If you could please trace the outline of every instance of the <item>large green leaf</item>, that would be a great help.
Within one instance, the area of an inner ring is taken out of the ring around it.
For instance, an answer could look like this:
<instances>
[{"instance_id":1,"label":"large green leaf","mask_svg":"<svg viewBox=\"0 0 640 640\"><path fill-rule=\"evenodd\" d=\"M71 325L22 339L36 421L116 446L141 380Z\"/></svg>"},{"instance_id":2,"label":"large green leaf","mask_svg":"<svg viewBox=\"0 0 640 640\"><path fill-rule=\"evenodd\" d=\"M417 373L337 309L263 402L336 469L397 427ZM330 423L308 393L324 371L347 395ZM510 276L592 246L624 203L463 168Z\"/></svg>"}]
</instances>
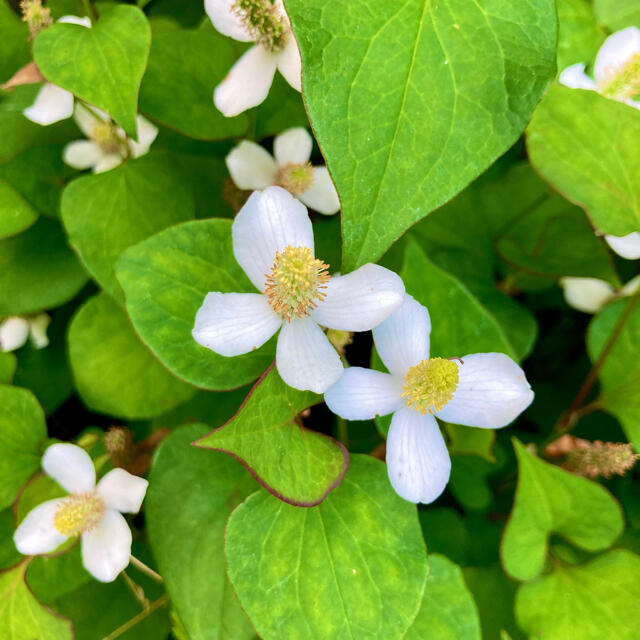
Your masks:
<instances>
[{"instance_id":1,"label":"large green leaf","mask_svg":"<svg viewBox=\"0 0 640 640\"><path fill-rule=\"evenodd\" d=\"M167 227L194 217L194 202L183 173L166 153L153 153L126 163L111 171L74 180L64 190L61 205L62 216L71 244L78 253L87 269L104 289L119 302L124 303L124 295L114 273L114 262L124 250Z\"/></svg>"},{"instance_id":2,"label":"large green leaf","mask_svg":"<svg viewBox=\"0 0 640 640\"><path fill-rule=\"evenodd\" d=\"M136 6L116 5L101 12L99 20L89 29L75 24L57 23L40 33L34 42L34 60L47 80L70 91L85 101L108 112L130 136L136 137L137 130L136 121L138 92L149 54L151 31L145 16Z\"/></svg>"},{"instance_id":3,"label":"large green leaf","mask_svg":"<svg viewBox=\"0 0 640 640\"><path fill-rule=\"evenodd\" d=\"M633 26L640 27L640 7L637 0L594 0L594 9L599 22L605 25L611 31L616 31L629 26Z\"/></svg>"},{"instance_id":4,"label":"large green leaf","mask_svg":"<svg viewBox=\"0 0 640 640\"><path fill-rule=\"evenodd\" d=\"M14 235L26 229L34 223L38 217L37 213L12 186L4 180L0 179L0 239Z\"/></svg>"},{"instance_id":5,"label":"large green leaf","mask_svg":"<svg viewBox=\"0 0 640 640\"><path fill-rule=\"evenodd\" d=\"M171 375L153 356L139 340L132 328L124 311L104 293L88 300L75 315L69 329L69 357L78 392L89 407L100 412L127 418L148 418L165 412L186 401L195 393L196 389Z\"/></svg>"},{"instance_id":6,"label":"large green leaf","mask_svg":"<svg viewBox=\"0 0 640 640\"><path fill-rule=\"evenodd\" d=\"M527 450L525 446L514 439L514 447L518 462L519 476L514 506L502 540L501 555L505 570L512 576L521 580L528 580L536 577L542 570L546 555L548 538L553 533L559 534L581 548L590 551L606 549L622 532L624 524L620 506L609 492L600 485L585 478L574 475L539 459Z\"/></svg>"},{"instance_id":7,"label":"large green leaf","mask_svg":"<svg viewBox=\"0 0 640 640\"><path fill-rule=\"evenodd\" d=\"M222 390L244 385L259 376L272 362L275 351L274 341L252 353L234 358L220 356L196 343L191 334L196 314L208 292L247 292L256 291L235 260L232 249L230 220L213 219L204 221L187 222L163 231L124 252L116 265L116 275L125 292L127 310L138 334L165 366L176 375L201 388Z\"/></svg>"},{"instance_id":8,"label":"large green leaf","mask_svg":"<svg viewBox=\"0 0 640 640\"><path fill-rule=\"evenodd\" d=\"M401 499L390 486L385 467L379 460L355 454L345 479L319 506L302 508L286 504L263 491L255 493L234 511L227 526L225 549L229 576L242 605L259 633L266 640L279 640L283 638L337 640L347 638L391 640L402 638L415 617L420 606L427 573L427 560L415 506Z\"/></svg>"},{"instance_id":9,"label":"large green leaf","mask_svg":"<svg viewBox=\"0 0 640 640\"><path fill-rule=\"evenodd\" d=\"M592 60L599 47L605 39L605 34L598 25L591 2L587 0L556 0L558 13L558 53L557 57L558 69L561 71L570 65L577 63L586 63ZM621 0L613 0L617 3Z\"/></svg>"},{"instance_id":10,"label":"large green leaf","mask_svg":"<svg viewBox=\"0 0 640 640\"><path fill-rule=\"evenodd\" d=\"M640 229L640 186L634 178L640 170L640 159L637 142L640 138L640 111L629 106L603 97L594 92L572 89L559 85L551 87L537 109L527 130L527 146L532 164L542 176L570 200L584 207L597 228L606 233L620 236Z\"/></svg>"},{"instance_id":11,"label":"large green leaf","mask_svg":"<svg viewBox=\"0 0 640 640\"><path fill-rule=\"evenodd\" d=\"M318 402L320 397L310 392L299 391L285 384L273 367L254 387L236 415L228 422L199 440L198 446L226 452L240 460L266 489L284 501L301 506L312 506L321 502L341 481L347 469L349 458L347 450L339 443L328 436L305 428L296 422L297 415L305 408Z\"/></svg>"},{"instance_id":12,"label":"large green leaf","mask_svg":"<svg viewBox=\"0 0 640 640\"><path fill-rule=\"evenodd\" d=\"M241 640L253 638L254 634L227 580L223 550L224 532L227 520L234 507L251 493L257 486L249 474L229 456L214 454L191 447L190 443L207 433L208 427L202 424L193 424L181 428L166 439L157 451L151 474L145 509L150 540L161 572L177 614L191 640Z\"/></svg>"},{"instance_id":13,"label":"large green leaf","mask_svg":"<svg viewBox=\"0 0 640 640\"><path fill-rule=\"evenodd\" d=\"M343 210L344 266L346 271L378 258L407 228L457 193L511 146L520 135L555 68L556 34L555 2L547 0L531 3L482 0L471 3L462 0L377 2L370 0L288 0L286 4L301 51L303 66L303 91L311 122L339 192Z\"/></svg>"}]
</instances>

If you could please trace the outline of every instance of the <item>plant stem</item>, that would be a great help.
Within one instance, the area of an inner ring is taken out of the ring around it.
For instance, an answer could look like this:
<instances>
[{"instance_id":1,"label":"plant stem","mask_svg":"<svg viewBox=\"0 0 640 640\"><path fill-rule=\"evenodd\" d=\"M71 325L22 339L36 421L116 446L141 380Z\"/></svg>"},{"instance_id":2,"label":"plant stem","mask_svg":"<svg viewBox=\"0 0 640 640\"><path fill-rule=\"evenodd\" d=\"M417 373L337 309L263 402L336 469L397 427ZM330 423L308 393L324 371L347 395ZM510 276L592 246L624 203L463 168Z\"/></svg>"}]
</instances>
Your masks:
<instances>
[{"instance_id":1,"label":"plant stem","mask_svg":"<svg viewBox=\"0 0 640 640\"><path fill-rule=\"evenodd\" d=\"M147 617L157 609L168 604L168 596L165 594L153 602L144 610L119 627L109 635L104 637L103 640L114 640L123 634L141 621Z\"/></svg>"},{"instance_id":2,"label":"plant stem","mask_svg":"<svg viewBox=\"0 0 640 640\"><path fill-rule=\"evenodd\" d=\"M337 423L337 431L338 439L344 446L348 448L349 443L348 426L346 420L336 415Z\"/></svg>"},{"instance_id":3,"label":"plant stem","mask_svg":"<svg viewBox=\"0 0 640 640\"><path fill-rule=\"evenodd\" d=\"M146 574L152 579L157 582L162 583L163 579L161 575L156 572L138 559L131 555L130 559L130 563L135 567L142 572Z\"/></svg>"}]
</instances>

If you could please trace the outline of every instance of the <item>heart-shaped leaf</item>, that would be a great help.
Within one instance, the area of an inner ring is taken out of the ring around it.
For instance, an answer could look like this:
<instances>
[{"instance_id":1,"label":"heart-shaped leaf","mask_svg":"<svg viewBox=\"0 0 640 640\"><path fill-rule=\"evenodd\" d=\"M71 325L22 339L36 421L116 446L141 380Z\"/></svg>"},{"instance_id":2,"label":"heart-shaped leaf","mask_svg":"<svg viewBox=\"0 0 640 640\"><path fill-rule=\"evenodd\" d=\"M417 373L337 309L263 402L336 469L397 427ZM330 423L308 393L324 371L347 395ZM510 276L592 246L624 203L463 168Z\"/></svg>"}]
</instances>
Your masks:
<instances>
[{"instance_id":1,"label":"heart-shaped leaf","mask_svg":"<svg viewBox=\"0 0 640 640\"><path fill-rule=\"evenodd\" d=\"M31 226L38 219L38 214L23 198L14 188L5 181L0 178L0 238L4 238L17 234Z\"/></svg>"}]
</instances>

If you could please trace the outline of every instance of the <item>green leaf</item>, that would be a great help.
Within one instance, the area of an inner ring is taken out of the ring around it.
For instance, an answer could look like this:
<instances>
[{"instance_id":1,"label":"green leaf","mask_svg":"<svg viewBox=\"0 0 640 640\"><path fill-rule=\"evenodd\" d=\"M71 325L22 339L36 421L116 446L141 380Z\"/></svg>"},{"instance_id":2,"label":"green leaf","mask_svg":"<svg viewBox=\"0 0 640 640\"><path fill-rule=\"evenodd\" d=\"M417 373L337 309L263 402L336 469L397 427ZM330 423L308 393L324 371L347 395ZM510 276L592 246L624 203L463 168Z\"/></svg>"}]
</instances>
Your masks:
<instances>
[{"instance_id":1,"label":"green leaf","mask_svg":"<svg viewBox=\"0 0 640 640\"><path fill-rule=\"evenodd\" d=\"M0 84L6 82L15 72L30 60L29 47L27 40L29 33L27 25L19 19L18 15L11 9L7 0L0 0L0 31L2 35L0 42Z\"/></svg>"},{"instance_id":2,"label":"green leaf","mask_svg":"<svg viewBox=\"0 0 640 640\"><path fill-rule=\"evenodd\" d=\"M427 572L427 559L414 505L401 499L390 486L384 464L368 456L354 455L344 482L319 505L308 509L285 504L264 491L256 492L234 511L227 525L225 549L229 576L242 605L261 637L267 640L279 640L283 638L337 640L345 638L392 640L401 638L414 619L420 606Z\"/></svg>"},{"instance_id":3,"label":"green leaf","mask_svg":"<svg viewBox=\"0 0 640 640\"><path fill-rule=\"evenodd\" d=\"M495 469L494 465L485 459L476 455L460 454L451 455L452 462L451 475L448 488L457 500L467 509L485 509L489 506L492 496L488 483L488 477Z\"/></svg>"},{"instance_id":4,"label":"green leaf","mask_svg":"<svg viewBox=\"0 0 640 640\"><path fill-rule=\"evenodd\" d=\"M640 557L628 551L614 550L600 556L582 566L567 566L557 563L552 574L544 576L533 582L521 586L516 597L516 615L519 625L532 636L552 640L600 640L604 638L615 640L633 640L637 638L640 625Z\"/></svg>"},{"instance_id":5,"label":"green leaf","mask_svg":"<svg viewBox=\"0 0 640 640\"><path fill-rule=\"evenodd\" d=\"M0 178L0 239L12 236L23 231L32 225L36 221L38 217L37 213L10 184Z\"/></svg>"},{"instance_id":6,"label":"green leaf","mask_svg":"<svg viewBox=\"0 0 640 640\"><path fill-rule=\"evenodd\" d=\"M465 565L470 541L468 530L461 515L454 508L430 507L418 509L418 514L422 528L424 537L429 553L430 563L434 553L443 554L457 564Z\"/></svg>"},{"instance_id":7,"label":"green leaf","mask_svg":"<svg viewBox=\"0 0 640 640\"><path fill-rule=\"evenodd\" d=\"M557 58L558 68L560 72L570 65L577 63L587 63L591 61L605 38L605 34L598 25L591 2L587 0L556 0L558 13L558 53Z\"/></svg>"},{"instance_id":8,"label":"green leaf","mask_svg":"<svg viewBox=\"0 0 640 640\"><path fill-rule=\"evenodd\" d=\"M61 204L62 218L69 237L70 243L79 255L87 269L101 286L120 303L124 305L124 294L115 277L114 266L116 260L124 250L167 227L194 218L194 202L183 173L166 153L152 153L126 163L108 172L79 178L70 183L64 191Z\"/></svg>"},{"instance_id":9,"label":"green leaf","mask_svg":"<svg viewBox=\"0 0 640 640\"><path fill-rule=\"evenodd\" d=\"M585 209L596 227L605 233L621 236L640 229L640 185L632 178L640 169L640 156L637 152L637 141L640 137L640 112L630 106L602 97L595 92L571 89L560 85L551 86L535 113L527 131L527 147L532 164L544 179L569 199Z\"/></svg>"},{"instance_id":10,"label":"green leaf","mask_svg":"<svg viewBox=\"0 0 640 640\"><path fill-rule=\"evenodd\" d=\"M23 640L34 638L41 640L73 640L72 624L69 620L53 614L42 606L31 593L25 581L25 572L28 564L23 562L12 569L0 574L0 627L6 640Z\"/></svg>"},{"instance_id":11,"label":"green leaf","mask_svg":"<svg viewBox=\"0 0 640 640\"><path fill-rule=\"evenodd\" d=\"M139 340L132 328L124 311L105 294L99 294L86 302L75 315L69 328L69 357L78 392L88 407L99 412L127 418L149 418L167 411L186 401L195 393L196 389L173 377L153 356Z\"/></svg>"},{"instance_id":12,"label":"green leaf","mask_svg":"<svg viewBox=\"0 0 640 640\"><path fill-rule=\"evenodd\" d=\"M191 137L210 140L238 136L247 130L249 121L246 113L233 118L226 118L213 105L213 90L222 81L237 58L237 51L231 40L214 31L199 31L189 30L154 34L148 65L140 91L140 109L163 124Z\"/></svg>"},{"instance_id":13,"label":"green leaf","mask_svg":"<svg viewBox=\"0 0 640 640\"><path fill-rule=\"evenodd\" d=\"M145 16L141 10L134 6L116 5L101 12L99 20L89 29L79 25L64 23L57 23L43 31L35 38L33 49L35 62L46 79L54 84L70 91L83 100L104 110L130 135L135 138L137 133L136 121L138 92L149 54L151 31Z\"/></svg>"},{"instance_id":14,"label":"green leaf","mask_svg":"<svg viewBox=\"0 0 640 640\"><path fill-rule=\"evenodd\" d=\"M542 570L546 555L548 539L551 533L559 534L577 546L588 551L596 551L608 548L622 531L624 524L620 506L609 492L600 485L585 478L574 475L539 459L528 451L526 447L514 439L514 447L518 463L519 474L514 506L501 543L501 556L505 571L519 580L529 580L536 577Z\"/></svg>"},{"instance_id":15,"label":"green leaf","mask_svg":"<svg viewBox=\"0 0 640 640\"><path fill-rule=\"evenodd\" d=\"M18 490L40 467L40 455L39 446L47 436L44 414L36 399L30 391L16 387L0 386L0 442L0 509L12 503Z\"/></svg>"},{"instance_id":16,"label":"green leaf","mask_svg":"<svg viewBox=\"0 0 640 640\"><path fill-rule=\"evenodd\" d=\"M13 535L15 531L14 517L13 510L9 507L0 510L0 568L4 569L19 562L22 557L16 548L13 539Z\"/></svg>"},{"instance_id":17,"label":"green leaf","mask_svg":"<svg viewBox=\"0 0 640 640\"><path fill-rule=\"evenodd\" d=\"M429 554L429 573L420 611L412 625L404 636L405 640L423 640L430 638L441 640L481 640L480 625L476 608L473 598L467 589L460 568L444 556Z\"/></svg>"},{"instance_id":18,"label":"green leaf","mask_svg":"<svg viewBox=\"0 0 640 640\"><path fill-rule=\"evenodd\" d=\"M192 424L179 429L163 441L155 456L145 505L145 511L151 544L173 605L190 640L241 640L253 638L254 634L228 582L223 551L224 533L227 520L234 507L256 489L256 483L238 463L228 456L206 452L190 446L191 442L207 433L209 428L203 424Z\"/></svg>"},{"instance_id":19,"label":"green leaf","mask_svg":"<svg viewBox=\"0 0 640 640\"><path fill-rule=\"evenodd\" d=\"M446 429L450 439L449 449L451 453L468 454L472 454L484 459L491 463L495 462L495 458L493 454L493 445L495 441L496 433L495 429L476 428L451 424L447 424Z\"/></svg>"},{"instance_id":20,"label":"green leaf","mask_svg":"<svg viewBox=\"0 0 640 640\"><path fill-rule=\"evenodd\" d=\"M412 0L400 4L367 0L287 0L287 8L300 47L303 65L303 92L313 128L328 163L342 202L345 272L378 258L406 229L452 197L504 153L518 139L555 68L556 26L555 2L544 0L533 4L498 0L424 2Z\"/></svg>"},{"instance_id":21,"label":"green leaf","mask_svg":"<svg viewBox=\"0 0 640 640\"><path fill-rule=\"evenodd\" d=\"M297 415L304 409L320 401L320 397L310 392L299 391L285 384L273 367L258 381L237 413L230 421L198 440L197 446L229 453L242 462L269 492L288 503L308 507L318 504L342 481L349 462L349 455L344 446L326 435L307 429L296 422Z\"/></svg>"},{"instance_id":22,"label":"green leaf","mask_svg":"<svg viewBox=\"0 0 640 640\"><path fill-rule=\"evenodd\" d=\"M267 345L247 355L231 358L220 356L196 343L191 334L196 314L208 292L251 292L255 289L235 260L232 249L230 220L214 220L187 222L163 231L124 252L116 266L116 274L126 296L127 311L139 336L158 358L172 373L201 388L219 390L230 389L246 384L260 375L274 359L275 341L271 340Z\"/></svg>"},{"instance_id":23,"label":"green leaf","mask_svg":"<svg viewBox=\"0 0 640 640\"><path fill-rule=\"evenodd\" d=\"M17 366L17 361L16 357L13 353L0 351L0 384L8 384L12 382Z\"/></svg>"},{"instance_id":24,"label":"green leaf","mask_svg":"<svg viewBox=\"0 0 640 640\"><path fill-rule=\"evenodd\" d=\"M594 0L594 8L598 21L606 26L610 31L614 32L629 26L635 26L640 27L640 6L638 6L637 0Z\"/></svg>"}]
</instances>

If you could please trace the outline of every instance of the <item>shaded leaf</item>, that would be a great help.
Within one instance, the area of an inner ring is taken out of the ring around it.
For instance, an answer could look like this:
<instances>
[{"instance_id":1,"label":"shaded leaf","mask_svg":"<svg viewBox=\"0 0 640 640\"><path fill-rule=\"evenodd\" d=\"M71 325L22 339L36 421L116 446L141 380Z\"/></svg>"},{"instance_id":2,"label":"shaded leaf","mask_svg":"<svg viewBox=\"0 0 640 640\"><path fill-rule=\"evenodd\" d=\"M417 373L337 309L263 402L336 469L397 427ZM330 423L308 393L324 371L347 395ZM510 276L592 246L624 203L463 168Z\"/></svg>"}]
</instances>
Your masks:
<instances>
[{"instance_id":1,"label":"shaded leaf","mask_svg":"<svg viewBox=\"0 0 640 640\"><path fill-rule=\"evenodd\" d=\"M598 21L604 25L611 31L616 31L631 26L640 27L640 8L636 0L594 0L594 8Z\"/></svg>"},{"instance_id":2,"label":"shaded leaf","mask_svg":"<svg viewBox=\"0 0 640 640\"><path fill-rule=\"evenodd\" d=\"M0 179L0 239L4 238L17 234L31 226L38 219L38 214L22 197L13 187L4 180Z\"/></svg>"}]
</instances>

